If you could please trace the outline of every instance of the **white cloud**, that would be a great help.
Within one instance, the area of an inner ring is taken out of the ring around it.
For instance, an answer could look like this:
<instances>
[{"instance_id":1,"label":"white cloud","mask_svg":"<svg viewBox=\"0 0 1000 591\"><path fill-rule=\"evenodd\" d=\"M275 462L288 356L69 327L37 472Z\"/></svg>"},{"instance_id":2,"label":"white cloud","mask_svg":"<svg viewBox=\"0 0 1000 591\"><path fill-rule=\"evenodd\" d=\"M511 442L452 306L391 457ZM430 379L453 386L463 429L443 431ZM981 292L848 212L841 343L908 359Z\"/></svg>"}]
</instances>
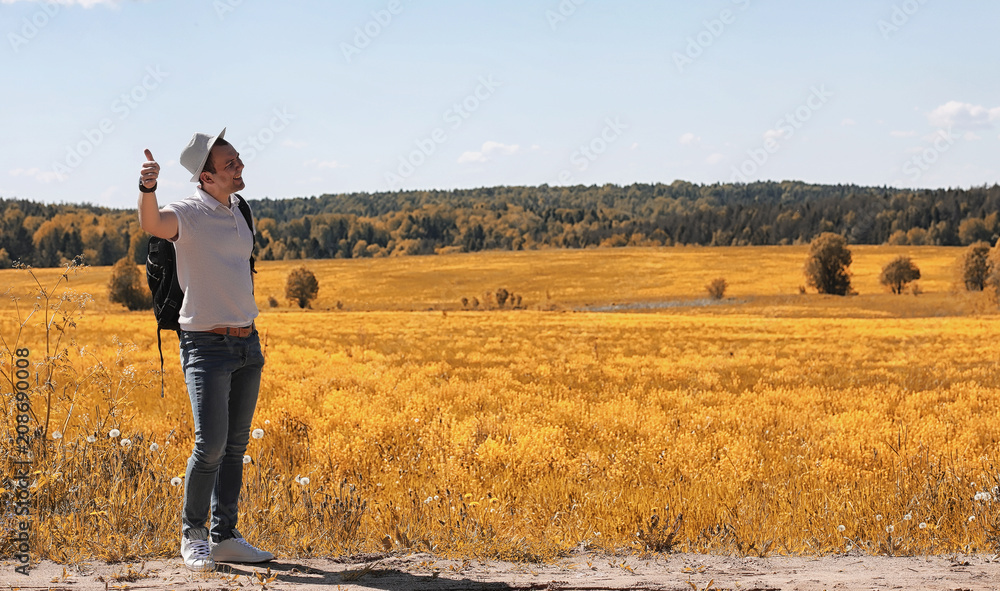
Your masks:
<instances>
[{"instance_id":1,"label":"white cloud","mask_svg":"<svg viewBox=\"0 0 1000 591\"><path fill-rule=\"evenodd\" d=\"M917 136L917 132L913 131L891 131L890 134L892 137L901 138L909 138Z\"/></svg>"},{"instance_id":2,"label":"white cloud","mask_svg":"<svg viewBox=\"0 0 1000 591\"><path fill-rule=\"evenodd\" d=\"M639 143L634 143L630 146L630 150L632 150L633 151L638 149L640 145Z\"/></svg>"},{"instance_id":3,"label":"white cloud","mask_svg":"<svg viewBox=\"0 0 1000 591\"><path fill-rule=\"evenodd\" d=\"M785 137L785 132L781 130L776 129L772 129L767 131L763 134L764 141L771 140L777 140L781 139Z\"/></svg>"},{"instance_id":4,"label":"white cloud","mask_svg":"<svg viewBox=\"0 0 1000 591\"><path fill-rule=\"evenodd\" d=\"M15 177L22 176L29 177L39 182L47 184L56 181L61 180L60 176L57 172L50 170L44 170L37 168L33 168L27 169L19 168L8 171L10 175Z\"/></svg>"},{"instance_id":5,"label":"white cloud","mask_svg":"<svg viewBox=\"0 0 1000 591\"><path fill-rule=\"evenodd\" d=\"M679 143L683 145L696 145L701 142L701 137L697 136L693 133L688 132L679 137Z\"/></svg>"},{"instance_id":6,"label":"white cloud","mask_svg":"<svg viewBox=\"0 0 1000 591\"><path fill-rule=\"evenodd\" d=\"M845 127L849 127L856 126L857 122L854 120L850 118L846 118L841 121L841 126Z\"/></svg>"},{"instance_id":7,"label":"white cloud","mask_svg":"<svg viewBox=\"0 0 1000 591\"><path fill-rule=\"evenodd\" d=\"M289 140L283 140L281 144L284 147L299 149L307 146L308 144L305 142Z\"/></svg>"},{"instance_id":8,"label":"white cloud","mask_svg":"<svg viewBox=\"0 0 1000 591\"><path fill-rule=\"evenodd\" d=\"M721 163L726 160L726 156L721 153L713 153L706 159L706 163L712 165L716 165Z\"/></svg>"},{"instance_id":9,"label":"white cloud","mask_svg":"<svg viewBox=\"0 0 1000 591\"><path fill-rule=\"evenodd\" d=\"M928 119L931 125L940 128L949 128L953 127L965 130L988 129L993 127L993 122L1000 119L1000 107L990 108L957 101L950 101L928 114Z\"/></svg>"},{"instance_id":10,"label":"white cloud","mask_svg":"<svg viewBox=\"0 0 1000 591\"><path fill-rule=\"evenodd\" d=\"M966 132L963 137L964 140L971 141L982 140L983 138L979 135L973 132Z\"/></svg>"},{"instance_id":11,"label":"white cloud","mask_svg":"<svg viewBox=\"0 0 1000 591\"><path fill-rule=\"evenodd\" d=\"M459 157L457 162L461 164L472 163L485 163L497 156L509 156L517 153L520 149L520 145L508 145L493 141L487 141L482 146L479 152L469 151L465 152Z\"/></svg>"},{"instance_id":12,"label":"white cloud","mask_svg":"<svg viewBox=\"0 0 1000 591\"><path fill-rule=\"evenodd\" d=\"M461 164L480 163L484 163L488 161L484 154L480 152L473 152L469 151L464 153L458 158L457 163Z\"/></svg>"}]
</instances>

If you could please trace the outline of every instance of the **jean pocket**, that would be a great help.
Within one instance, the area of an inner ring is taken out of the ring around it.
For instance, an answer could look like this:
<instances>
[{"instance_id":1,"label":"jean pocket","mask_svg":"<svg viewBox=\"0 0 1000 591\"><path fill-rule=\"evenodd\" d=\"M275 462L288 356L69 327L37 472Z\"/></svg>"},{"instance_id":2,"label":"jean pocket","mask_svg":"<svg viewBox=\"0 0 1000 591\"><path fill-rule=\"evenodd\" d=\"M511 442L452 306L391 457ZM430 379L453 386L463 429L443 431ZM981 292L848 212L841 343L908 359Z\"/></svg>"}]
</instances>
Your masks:
<instances>
[{"instance_id":1,"label":"jean pocket","mask_svg":"<svg viewBox=\"0 0 1000 591\"><path fill-rule=\"evenodd\" d=\"M218 345L224 345L227 341L227 337L221 334L210 332L182 331L180 339L181 343L189 343L195 345L207 346Z\"/></svg>"}]
</instances>

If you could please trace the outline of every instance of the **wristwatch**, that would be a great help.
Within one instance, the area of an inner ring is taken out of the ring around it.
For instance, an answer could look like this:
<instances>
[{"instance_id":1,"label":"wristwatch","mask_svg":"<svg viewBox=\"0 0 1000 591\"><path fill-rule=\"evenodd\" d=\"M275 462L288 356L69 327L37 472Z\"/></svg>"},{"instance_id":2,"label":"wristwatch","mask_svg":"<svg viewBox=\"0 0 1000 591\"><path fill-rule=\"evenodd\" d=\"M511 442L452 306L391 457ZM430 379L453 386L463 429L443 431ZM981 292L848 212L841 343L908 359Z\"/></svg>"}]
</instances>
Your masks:
<instances>
[{"instance_id":1,"label":"wristwatch","mask_svg":"<svg viewBox=\"0 0 1000 591\"><path fill-rule=\"evenodd\" d=\"M142 180L140 178L139 184L139 188L142 193L153 193L156 191L158 183L155 183L152 188L146 188Z\"/></svg>"}]
</instances>

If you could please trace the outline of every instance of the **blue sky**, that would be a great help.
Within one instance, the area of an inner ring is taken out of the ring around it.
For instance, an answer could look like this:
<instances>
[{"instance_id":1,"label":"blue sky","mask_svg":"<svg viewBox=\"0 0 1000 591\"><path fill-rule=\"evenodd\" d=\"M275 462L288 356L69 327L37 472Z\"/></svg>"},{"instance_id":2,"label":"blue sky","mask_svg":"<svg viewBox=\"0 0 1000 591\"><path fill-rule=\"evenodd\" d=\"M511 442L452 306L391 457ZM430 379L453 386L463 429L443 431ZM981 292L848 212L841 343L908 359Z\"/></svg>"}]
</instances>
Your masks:
<instances>
[{"instance_id":1,"label":"blue sky","mask_svg":"<svg viewBox=\"0 0 1000 591\"><path fill-rule=\"evenodd\" d=\"M1000 68L995 26L1000 20L1000 3L965 0L721 0L695 1L573 0L502 1L360 0L348 2L237 0L64 0L59 3L25 0L0 0L0 63L6 82L0 105L0 197L134 208L144 147L162 163L160 203L181 199L193 189L177 158L193 133L227 130L227 137L244 155L247 198L279 198L359 191L467 188L500 185L554 185L684 181L708 183L764 179L906 187L969 187L1000 182Z\"/></svg>"}]
</instances>

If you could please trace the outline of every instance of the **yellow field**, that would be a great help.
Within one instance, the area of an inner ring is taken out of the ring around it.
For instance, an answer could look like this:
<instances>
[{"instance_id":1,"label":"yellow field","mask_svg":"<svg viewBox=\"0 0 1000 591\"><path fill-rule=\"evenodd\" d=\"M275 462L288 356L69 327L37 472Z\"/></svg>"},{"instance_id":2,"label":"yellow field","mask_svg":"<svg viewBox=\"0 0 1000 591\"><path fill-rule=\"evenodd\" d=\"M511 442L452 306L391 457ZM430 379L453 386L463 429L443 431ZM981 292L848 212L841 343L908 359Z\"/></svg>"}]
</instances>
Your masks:
<instances>
[{"instance_id":1,"label":"yellow field","mask_svg":"<svg viewBox=\"0 0 1000 591\"><path fill-rule=\"evenodd\" d=\"M839 552L853 547L888 554L995 550L998 533L1000 389L993 338L1000 330L995 304L955 289L953 267L961 249L926 247L853 247L856 297L800 295L805 248L607 249L305 262L321 281L313 311L267 306L268 296L282 299L284 277L297 263L261 263L256 289L267 364L255 425L266 435L250 443L242 533L281 554L303 555L413 548L445 554L539 560L583 546L618 551L706 551L750 554ZM106 302L107 269L86 269L63 285L95 297L60 341L67 353L47 366L40 311L26 323L21 344L30 346L40 384L53 365L53 387L36 387L32 408L43 424L49 393L52 397L48 433L36 459L34 553L64 561L90 555L116 559L177 553L181 488L169 482L183 471L191 440L190 412L179 369L175 335L164 334L168 394L161 398L152 313L129 313ZM891 296L876 283L880 267L900 253L910 254L923 272L922 295ZM524 310L463 310L460 301L502 287L523 296ZM706 306L704 284L718 276L728 279L730 300ZM26 271L0 271L0 284L26 295L32 279ZM19 316L9 300L0 303L0 333L10 342ZM58 271L37 270L42 286L55 284ZM22 294L21 318L32 301ZM3 423L13 429L9 403Z\"/></svg>"}]
</instances>

